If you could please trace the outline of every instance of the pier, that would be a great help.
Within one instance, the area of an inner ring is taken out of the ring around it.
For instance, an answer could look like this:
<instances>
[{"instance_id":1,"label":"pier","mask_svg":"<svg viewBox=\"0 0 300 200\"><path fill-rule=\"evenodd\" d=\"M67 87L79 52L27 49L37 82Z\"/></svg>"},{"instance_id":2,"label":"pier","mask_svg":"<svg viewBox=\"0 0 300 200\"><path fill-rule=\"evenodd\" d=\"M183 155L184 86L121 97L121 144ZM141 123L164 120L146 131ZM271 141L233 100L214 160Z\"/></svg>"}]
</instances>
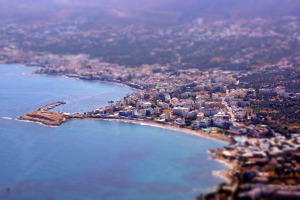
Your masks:
<instances>
[{"instance_id":1,"label":"pier","mask_svg":"<svg viewBox=\"0 0 300 200\"><path fill-rule=\"evenodd\" d=\"M66 102L62 101L56 101L58 102L54 102L46 105L38 109L39 111L43 110L48 111L63 104L66 104Z\"/></svg>"}]
</instances>

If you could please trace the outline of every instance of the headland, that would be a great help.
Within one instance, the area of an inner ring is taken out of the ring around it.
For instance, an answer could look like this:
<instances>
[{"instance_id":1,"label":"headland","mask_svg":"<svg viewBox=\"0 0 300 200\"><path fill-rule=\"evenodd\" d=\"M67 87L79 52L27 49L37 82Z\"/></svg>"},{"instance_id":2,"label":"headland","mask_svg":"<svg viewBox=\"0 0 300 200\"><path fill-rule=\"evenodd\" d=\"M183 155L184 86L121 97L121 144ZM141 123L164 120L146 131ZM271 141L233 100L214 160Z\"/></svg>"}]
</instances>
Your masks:
<instances>
[{"instance_id":1,"label":"headland","mask_svg":"<svg viewBox=\"0 0 300 200\"><path fill-rule=\"evenodd\" d=\"M42 123L42 124L52 126L58 126L67 121L68 117L67 115L60 113L49 111L55 107L65 103L65 102L58 101L58 102L51 103L46 105L42 107L37 110L30 112L24 115L19 118L20 120L24 120Z\"/></svg>"}]
</instances>

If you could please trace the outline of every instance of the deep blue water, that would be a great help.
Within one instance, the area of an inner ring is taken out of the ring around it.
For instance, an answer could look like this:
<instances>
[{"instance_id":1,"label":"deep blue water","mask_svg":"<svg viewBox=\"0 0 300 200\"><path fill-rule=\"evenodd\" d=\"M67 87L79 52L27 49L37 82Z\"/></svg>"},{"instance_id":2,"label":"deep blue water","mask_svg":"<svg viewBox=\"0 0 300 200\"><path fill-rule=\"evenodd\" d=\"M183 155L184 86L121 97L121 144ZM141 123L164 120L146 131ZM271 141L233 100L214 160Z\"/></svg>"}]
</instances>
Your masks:
<instances>
[{"instance_id":1,"label":"deep blue water","mask_svg":"<svg viewBox=\"0 0 300 200\"><path fill-rule=\"evenodd\" d=\"M63 107L57 108L69 112L80 111L86 111L106 105L108 100L118 101L127 94L132 93L132 89L114 85L79 80L61 77L56 77L27 74L35 69L16 65L0 65L0 199L18 200L23 199L119 199L137 200L144 199L194 199L198 194L209 192L223 180L212 175L212 171L226 169L224 165L213 160L209 159L208 149L217 148L225 144L224 143L195 136L158 128L127 123L95 120L76 120L70 121L57 128L43 126L35 123L22 122L14 119L21 115L54 101L63 100L68 103Z\"/></svg>"}]
</instances>

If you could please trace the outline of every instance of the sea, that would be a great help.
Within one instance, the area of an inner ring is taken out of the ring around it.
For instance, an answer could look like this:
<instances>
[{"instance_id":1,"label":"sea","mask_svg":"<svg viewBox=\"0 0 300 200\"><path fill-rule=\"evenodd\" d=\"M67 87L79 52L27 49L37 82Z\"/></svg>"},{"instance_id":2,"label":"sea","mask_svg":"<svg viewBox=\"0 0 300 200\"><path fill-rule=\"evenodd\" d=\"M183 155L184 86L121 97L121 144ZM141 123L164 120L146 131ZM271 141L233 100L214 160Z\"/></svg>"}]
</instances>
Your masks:
<instances>
[{"instance_id":1,"label":"sea","mask_svg":"<svg viewBox=\"0 0 300 200\"><path fill-rule=\"evenodd\" d=\"M76 79L59 76L36 75L32 74L37 68L11 64L0 64L0 199L17 200L38 200L42 199L57 200L91 200L98 199L121 200L142 200L195 199L198 195L212 192L224 179L214 175L214 172L229 169L225 165L212 159L208 150L225 146L223 142L208 139L193 135L156 127L115 121L91 120L72 120L57 127L51 127L32 122L19 121L18 117L54 101L66 101L65 105L55 108L60 112L85 112L104 106L109 105L108 101L117 101L136 91L130 88L117 85Z\"/></svg>"}]
</instances>

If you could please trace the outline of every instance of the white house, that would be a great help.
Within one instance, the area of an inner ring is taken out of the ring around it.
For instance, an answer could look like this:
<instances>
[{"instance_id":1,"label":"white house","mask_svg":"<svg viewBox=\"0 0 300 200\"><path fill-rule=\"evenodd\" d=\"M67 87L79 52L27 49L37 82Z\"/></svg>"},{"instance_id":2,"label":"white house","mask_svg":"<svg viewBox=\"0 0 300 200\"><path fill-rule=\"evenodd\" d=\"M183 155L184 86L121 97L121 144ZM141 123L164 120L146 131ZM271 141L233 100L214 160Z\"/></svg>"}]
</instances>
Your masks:
<instances>
[{"instance_id":1,"label":"white house","mask_svg":"<svg viewBox=\"0 0 300 200\"><path fill-rule=\"evenodd\" d=\"M189 112L190 110L190 108L178 107L176 107L172 109L172 111L173 115L182 116Z\"/></svg>"},{"instance_id":2,"label":"white house","mask_svg":"<svg viewBox=\"0 0 300 200\"><path fill-rule=\"evenodd\" d=\"M142 108L145 109L151 108L151 104L152 106L151 102L143 102L142 104Z\"/></svg>"}]
</instances>

